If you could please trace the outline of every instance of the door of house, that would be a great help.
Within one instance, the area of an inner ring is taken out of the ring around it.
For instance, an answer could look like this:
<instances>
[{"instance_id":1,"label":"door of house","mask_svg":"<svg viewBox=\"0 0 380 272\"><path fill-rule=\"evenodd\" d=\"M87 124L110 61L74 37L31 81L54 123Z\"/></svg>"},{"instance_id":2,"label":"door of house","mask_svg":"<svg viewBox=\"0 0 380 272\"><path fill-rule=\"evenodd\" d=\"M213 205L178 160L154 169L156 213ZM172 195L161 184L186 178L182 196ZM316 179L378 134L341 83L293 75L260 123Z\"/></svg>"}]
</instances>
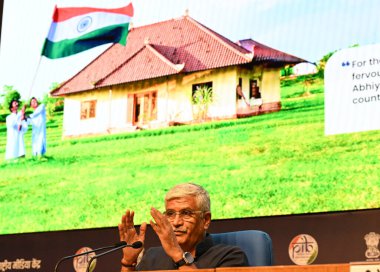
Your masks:
<instances>
[{"instance_id":1,"label":"door of house","mask_svg":"<svg viewBox=\"0 0 380 272\"><path fill-rule=\"evenodd\" d=\"M128 117L127 119L131 121L133 125L140 126L148 124L151 121L157 119L157 110L156 106L157 102L157 92L151 92L147 93L142 93L130 95L128 98L132 103L128 103Z\"/></svg>"}]
</instances>

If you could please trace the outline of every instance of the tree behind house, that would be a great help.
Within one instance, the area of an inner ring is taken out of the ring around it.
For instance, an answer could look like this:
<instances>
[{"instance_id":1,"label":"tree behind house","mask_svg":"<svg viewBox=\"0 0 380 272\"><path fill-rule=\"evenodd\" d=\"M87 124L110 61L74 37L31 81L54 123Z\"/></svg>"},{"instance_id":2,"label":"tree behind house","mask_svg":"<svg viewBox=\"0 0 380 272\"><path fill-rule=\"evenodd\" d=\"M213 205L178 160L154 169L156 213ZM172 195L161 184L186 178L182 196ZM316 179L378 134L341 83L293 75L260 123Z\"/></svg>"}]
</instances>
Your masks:
<instances>
[{"instance_id":1,"label":"tree behind house","mask_svg":"<svg viewBox=\"0 0 380 272\"><path fill-rule=\"evenodd\" d=\"M3 88L3 92L0 96L4 97L3 106L4 111L7 112L8 112L10 102L13 100L18 100L18 102L21 98L21 96L19 92L11 86L5 85Z\"/></svg>"},{"instance_id":2,"label":"tree behind house","mask_svg":"<svg viewBox=\"0 0 380 272\"><path fill-rule=\"evenodd\" d=\"M60 97L51 97L50 92L45 94L44 94L42 102L43 103L45 104L46 108L47 117L49 120L53 118L54 117L54 113L57 112L63 111L64 105L64 98ZM58 83L52 83L50 89L51 90L53 90L59 87L61 85Z\"/></svg>"}]
</instances>

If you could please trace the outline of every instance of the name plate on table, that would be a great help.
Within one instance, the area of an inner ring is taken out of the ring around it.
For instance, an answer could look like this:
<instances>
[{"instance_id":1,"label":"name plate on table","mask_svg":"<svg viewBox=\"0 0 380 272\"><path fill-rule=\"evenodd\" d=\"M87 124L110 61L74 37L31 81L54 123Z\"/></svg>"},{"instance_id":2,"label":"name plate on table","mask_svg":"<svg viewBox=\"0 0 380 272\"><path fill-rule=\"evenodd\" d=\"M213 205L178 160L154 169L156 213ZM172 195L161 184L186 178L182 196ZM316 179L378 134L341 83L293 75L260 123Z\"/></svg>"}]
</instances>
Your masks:
<instances>
[{"instance_id":1,"label":"name plate on table","mask_svg":"<svg viewBox=\"0 0 380 272\"><path fill-rule=\"evenodd\" d=\"M380 272L380 262L359 262L357 263L350 263L350 272Z\"/></svg>"}]
</instances>

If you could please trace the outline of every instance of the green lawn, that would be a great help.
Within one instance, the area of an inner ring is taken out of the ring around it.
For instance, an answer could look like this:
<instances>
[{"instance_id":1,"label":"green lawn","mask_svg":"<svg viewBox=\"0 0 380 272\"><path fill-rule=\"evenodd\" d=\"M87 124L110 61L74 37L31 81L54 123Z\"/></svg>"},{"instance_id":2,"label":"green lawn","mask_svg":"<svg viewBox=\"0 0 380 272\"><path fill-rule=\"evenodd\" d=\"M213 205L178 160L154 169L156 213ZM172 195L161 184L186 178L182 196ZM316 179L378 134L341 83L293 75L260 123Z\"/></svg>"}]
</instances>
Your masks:
<instances>
[{"instance_id":1,"label":"green lawn","mask_svg":"<svg viewBox=\"0 0 380 272\"><path fill-rule=\"evenodd\" d=\"M58 115L48 125L48 161L35 160L28 155L26 159L15 163L4 162L4 154L6 135L4 124L0 124L0 234L54 230L116 226L125 208L135 209L137 224L150 219L149 210L152 205L163 210L163 196L168 189L175 184L189 181L201 184L211 193L213 218L228 218L358 209L380 207L380 172L379 168L380 154L380 132L374 131L324 137L323 82L317 79L311 87L309 96L302 96L303 88L302 80L282 85L283 108L280 112L243 119L190 126L173 127L157 130L61 141L62 129L62 116ZM27 151L30 155L30 130L26 137Z\"/></svg>"}]
</instances>

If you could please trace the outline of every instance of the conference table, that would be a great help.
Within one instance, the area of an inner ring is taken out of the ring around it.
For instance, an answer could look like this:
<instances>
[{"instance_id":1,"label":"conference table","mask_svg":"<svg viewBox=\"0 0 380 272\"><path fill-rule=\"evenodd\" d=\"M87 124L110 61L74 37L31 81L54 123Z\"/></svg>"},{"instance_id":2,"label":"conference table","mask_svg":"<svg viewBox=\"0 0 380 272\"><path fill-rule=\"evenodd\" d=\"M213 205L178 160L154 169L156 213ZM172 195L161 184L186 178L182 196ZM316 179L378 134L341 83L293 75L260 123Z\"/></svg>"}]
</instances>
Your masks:
<instances>
[{"instance_id":1,"label":"conference table","mask_svg":"<svg viewBox=\"0 0 380 272\"><path fill-rule=\"evenodd\" d=\"M244 267L213 268L211 269L199 269L196 271L203 272L380 272L380 261L369 261L367 262L354 262L350 263L330 264L301 265L290 265L268 266ZM180 270L182 271L189 272L194 270L187 269ZM171 270L174 271L179 271L177 270ZM163 272L165 270L160 270Z\"/></svg>"},{"instance_id":2,"label":"conference table","mask_svg":"<svg viewBox=\"0 0 380 272\"><path fill-rule=\"evenodd\" d=\"M226 268L204 269L200 269L196 271L203 272L350 272L350 264L346 264L332 264L310 265L297 265L275 266L269 266L247 267L230 267ZM195 271L193 270L189 270L181 269L181 271ZM178 271L177 269L172 271Z\"/></svg>"},{"instance_id":3,"label":"conference table","mask_svg":"<svg viewBox=\"0 0 380 272\"><path fill-rule=\"evenodd\" d=\"M324 264L322 265L297 265L275 266L265 266L257 267L225 268L216 268L214 272L271 272L350 272L350 264ZM210 272L212 271L207 271Z\"/></svg>"}]
</instances>

